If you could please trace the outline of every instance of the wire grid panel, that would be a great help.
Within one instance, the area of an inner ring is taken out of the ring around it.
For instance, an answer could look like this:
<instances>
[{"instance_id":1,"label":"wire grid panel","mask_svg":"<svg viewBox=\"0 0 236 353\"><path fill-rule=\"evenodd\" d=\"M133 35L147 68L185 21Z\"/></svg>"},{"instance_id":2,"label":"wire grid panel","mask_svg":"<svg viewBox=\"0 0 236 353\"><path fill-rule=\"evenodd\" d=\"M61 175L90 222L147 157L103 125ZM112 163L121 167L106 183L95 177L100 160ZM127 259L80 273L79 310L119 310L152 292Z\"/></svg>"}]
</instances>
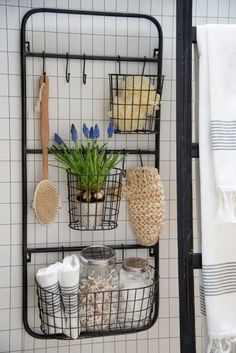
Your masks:
<instances>
[{"instance_id":1,"label":"wire grid panel","mask_svg":"<svg viewBox=\"0 0 236 353\"><path fill-rule=\"evenodd\" d=\"M78 130L79 142L85 142L82 132L83 122L90 126L97 123L101 131L100 143L108 142L110 149L155 150L155 136L141 136L134 134L130 136L114 135L113 139L108 139L106 130L109 123L109 118L106 114L109 110L109 75L121 70L126 74L138 74L142 72L143 64L94 61L87 61L85 55L85 61L70 60L68 64L68 70L70 74L70 82L66 81L66 60L60 59L45 59L44 68L49 80L49 145L53 144L54 135L56 131L70 146L70 127L73 122ZM30 50L34 52L67 53L80 53L96 55L129 55L142 57L147 56L152 57L154 48L158 46L158 40L154 34L154 26L148 21L133 19L124 19L58 14L43 14L33 14L27 25L27 39L30 43ZM107 231L85 232L69 228L68 199L66 184L66 173L59 168L53 157L49 155L49 177L57 185L62 202L62 207L59 211L56 223L48 228L44 228L37 223L31 204L35 188L41 177L42 159L41 155L28 155L28 245L33 247L38 246L56 246L104 244L136 243L136 238L131 226L127 209L127 201L123 199L120 206L120 213L117 229ZM29 149L37 149L41 147L39 130L40 126L39 114L34 110L38 99L39 83L39 77L43 72L43 60L36 58L27 58L27 137ZM35 283L31 281L38 268L56 261L61 256L48 254L33 255L33 261L29 266L29 298L31 298L29 313L30 325L36 332L40 332L40 325L37 304ZM125 169L140 165L140 156L131 154L126 158ZM142 156L143 164L155 166L155 154ZM149 74L155 75L157 70L156 64L147 64L145 70ZM142 257L148 257L148 250L142 250ZM86 74L86 84L83 83L83 74ZM35 293L32 297L32 288ZM138 255L138 250L133 253ZM122 168L121 162L118 167ZM127 255L131 254L130 250Z\"/></svg>"}]
</instances>

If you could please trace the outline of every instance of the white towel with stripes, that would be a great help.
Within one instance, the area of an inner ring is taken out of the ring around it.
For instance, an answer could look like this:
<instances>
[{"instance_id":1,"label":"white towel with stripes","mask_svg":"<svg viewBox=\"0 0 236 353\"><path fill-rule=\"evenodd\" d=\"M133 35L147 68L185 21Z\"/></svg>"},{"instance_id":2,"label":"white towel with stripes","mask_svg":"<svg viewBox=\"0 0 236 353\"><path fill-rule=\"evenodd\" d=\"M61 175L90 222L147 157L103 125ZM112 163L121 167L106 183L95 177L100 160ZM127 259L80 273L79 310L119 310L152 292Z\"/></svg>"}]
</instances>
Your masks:
<instances>
[{"instance_id":1,"label":"white towel with stripes","mask_svg":"<svg viewBox=\"0 0 236 353\"><path fill-rule=\"evenodd\" d=\"M203 353L231 353L236 336L236 233L234 196L236 189L236 52L236 25L205 25L197 27L197 37L199 60L199 130L201 213L203 280L202 301L203 315L206 314L209 339L208 349ZM203 300L205 298L205 308Z\"/></svg>"},{"instance_id":2,"label":"white towel with stripes","mask_svg":"<svg viewBox=\"0 0 236 353\"><path fill-rule=\"evenodd\" d=\"M61 303L61 297L59 285L59 270L63 264L58 262L49 266L38 270L36 277L38 283L42 290L39 287L39 295L41 299L40 301L42 306L41 311L41 322L43 331L49 334L55 334L62 333L65 327L65 318L63 309Z\"/></svg>"},{"instance_id":3,"label":"white towel with stripes","mask_svg":"<svg viewBox=\"0 0 236 353\"><path fill-rule=\"evenodd\" d=\"M63 260L62 266L60 267L59 276L59 280L62 298L65 311L66 321L66 328L64 332L67 336L73 339L77 339L80 334L79 307L78 295L79 289L80 267L80 263L78 258L75 254L70 256L66 256Z\"/></svg>"},{"instance_id":4,"label":"white towel with stripes","mask_svg":"<svg viewBox=\"0 0 236 353\"><path fill-rule=\"evenodd\" d=\"M211 137L213 153L214 169L214 175L218 193L218 216L221 221L226 222L236 222L236 63L236 25L207 25L205 28L205 36L204 40L207 42L208 60L208 71L209 87L210 109L209 109L211 124Z\"/></svg>"}]
</instances>

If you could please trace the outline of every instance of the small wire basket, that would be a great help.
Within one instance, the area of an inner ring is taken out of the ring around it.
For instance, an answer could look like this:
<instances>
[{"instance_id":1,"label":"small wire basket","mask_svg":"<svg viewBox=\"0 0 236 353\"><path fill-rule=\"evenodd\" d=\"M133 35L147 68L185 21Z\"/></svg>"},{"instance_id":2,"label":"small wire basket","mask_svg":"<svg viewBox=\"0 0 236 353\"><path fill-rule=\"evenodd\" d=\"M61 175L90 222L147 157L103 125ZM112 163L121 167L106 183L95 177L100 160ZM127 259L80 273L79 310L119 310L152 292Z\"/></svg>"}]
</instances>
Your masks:
<instances>
[{"instance_id":1,"label":"small wire basket","mask_svg":"<svg viewBox=\"0 0 236 353\"><path fill-rule=\"evenodd\" d=\"M76 230L110 230L116 228L118 219L120 205L123 170L115 167L109 175L99 175L95 174L91 175L76 175L67 169L68 198L69 202L69 227ZM86 180L87 186L86 191L80 189L79 185L84 184L84 180ZM92 184L94 188L90 188Z\"/></svg>"},{"instance_id":2,"label":"small wire basket","mask_svg":"<svg viewBox=\"0 0 236 353\"><path fill-rule=\"evenodd\" d=\"M160 75L135 75L109 74L110 92L110 111L108 115L114 125L116 133L155 133L158 129L156 122L160 117L160 106L162 90L163 86L164 76Z\"/></svg>"},{"instance_id":3,"label":"small wire basket","mask_svg":"<svg viewBox=\"0 0 236 353\"><path fill-rule=\"evenodd\" d=\"M151 327L152 325L159 284L158 272L150 266L152 277L152 283L148 286L137 288L81 293L79 289L76 294L73 288L67 288L67 292L60 291L60 292L51 289L42 288L36 280L39 314L42 332L46 335L54 335L66 339L75 339L88 336L105 335L128 333L136 332L145 330Z\"/></svg>"}]
</instances>

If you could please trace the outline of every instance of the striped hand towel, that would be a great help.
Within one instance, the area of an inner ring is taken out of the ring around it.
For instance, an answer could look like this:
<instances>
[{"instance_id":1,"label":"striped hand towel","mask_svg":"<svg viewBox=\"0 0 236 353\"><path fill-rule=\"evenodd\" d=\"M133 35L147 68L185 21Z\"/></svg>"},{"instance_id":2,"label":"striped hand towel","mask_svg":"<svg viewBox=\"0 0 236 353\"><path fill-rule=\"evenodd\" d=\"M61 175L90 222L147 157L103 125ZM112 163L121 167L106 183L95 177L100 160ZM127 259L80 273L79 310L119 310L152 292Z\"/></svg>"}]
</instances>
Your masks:
<instances>
[{"instance_id":1,"label":"striped hand towel","mask_svg":"<svg viewBox=\"0 0 236 353\"><path fill-rule=\"evenodd\" d=\"M202 251L203 271L203 287L202 294L205 300L205 309L202 314L206 314L209 339L208 349L204 353L231 353L236 336L236 226L235 222L236 164L236 47L236 25L206 25L197 27L197 36L199 60L199 125L200 173L201 209Z\"/></svg>"},{"instance_id":2,"label":"striped hand towel","mask_svg":"<svg viewBox=\"0 0 236 353\"><path fill-rule=\"evenodd\" d=\"M221 221L226 222L236 222L236 64L236 25L208 25L206 28L206 36L208 56L208 70L209 88L211 131L211 137L213 153L214 171L215 180L218 193L218 216Z\"/></svg>"}]
</instances>

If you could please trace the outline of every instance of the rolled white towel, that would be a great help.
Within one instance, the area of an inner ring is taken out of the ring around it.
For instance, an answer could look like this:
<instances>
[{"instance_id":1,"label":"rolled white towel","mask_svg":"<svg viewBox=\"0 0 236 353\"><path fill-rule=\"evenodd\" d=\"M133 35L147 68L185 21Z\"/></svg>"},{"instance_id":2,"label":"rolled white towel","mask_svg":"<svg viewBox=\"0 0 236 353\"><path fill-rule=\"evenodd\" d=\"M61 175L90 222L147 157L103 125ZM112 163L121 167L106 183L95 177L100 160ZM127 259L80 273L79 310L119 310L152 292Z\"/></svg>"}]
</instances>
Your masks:
<instances>
[{"instance_id":1,"label":"rolled white towel","mask_svg":"<svg viewBox=\"0 0 236 353\"><path fill-rule=\"evenodd\" d=\"M48 334L53 334L62 333L65 326L65 319L63 309L61 305L61 301L59 283L59 270L62 264L58 262L45 268L39 269L36 275L37 282L42 289L42 291L39 287L39 295L41 299L40 302L42 306L41 315L42 330Z\"/></svg>"},{"instance_id":2,"label":"rolled white towel","mask_svg":"<svg viewBox=\"0 0 236 353\"><path fill-rule=\"evenodd\" d=\"M80 334L80 326L78 304L79 278L80 278L80 264L79 260L76 255L72 255L64 258L62 265L59 272L59 283L60 285L62 298L65 310L66 322L66 327L64 333L69 337L73 339L77 339Z\"/></svg>"}]
</instances>

